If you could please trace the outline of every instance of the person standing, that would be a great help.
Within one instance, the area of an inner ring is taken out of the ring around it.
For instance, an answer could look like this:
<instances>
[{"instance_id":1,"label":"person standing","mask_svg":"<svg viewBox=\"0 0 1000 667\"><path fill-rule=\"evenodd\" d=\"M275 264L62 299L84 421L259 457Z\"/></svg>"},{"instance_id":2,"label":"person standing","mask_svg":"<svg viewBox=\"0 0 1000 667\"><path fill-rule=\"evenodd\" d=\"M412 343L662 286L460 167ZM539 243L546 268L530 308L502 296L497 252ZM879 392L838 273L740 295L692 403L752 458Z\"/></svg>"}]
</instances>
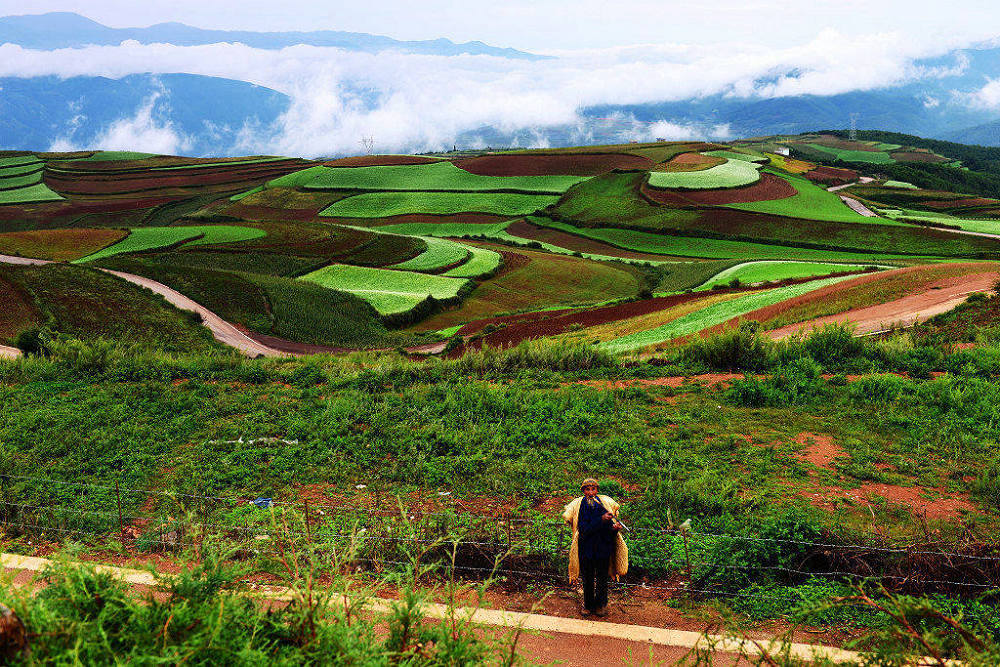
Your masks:
<instances>
[{"instance_id":1,"label":"person standing","mask_svg":"<svg viewBox=\"0 0 1000 667\"><path fill-rule=\"evenodd\" d=\"M564 508L563 519L573 530L569 561L569 578L571 584L582 576L584 593L583 615L595 614L602 617L607 616L608 584L610 578L626 574L628 569L628 549L620 533L621 525L617 520L619 504L606 495L600 495L597 479L587 478L580 484L584 495L573 500Z\"/></svg>"}]
</instances>

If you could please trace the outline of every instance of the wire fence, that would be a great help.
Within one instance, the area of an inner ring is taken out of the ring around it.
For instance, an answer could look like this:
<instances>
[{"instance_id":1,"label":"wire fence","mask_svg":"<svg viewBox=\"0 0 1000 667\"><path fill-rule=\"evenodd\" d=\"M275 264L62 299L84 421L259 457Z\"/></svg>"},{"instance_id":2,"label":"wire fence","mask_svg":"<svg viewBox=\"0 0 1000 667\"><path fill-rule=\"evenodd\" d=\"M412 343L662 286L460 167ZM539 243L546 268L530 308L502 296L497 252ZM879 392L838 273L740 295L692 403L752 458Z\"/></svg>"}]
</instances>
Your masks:
<instances>
[{"instance_id":1,"label":"wire fence","mask_svg":"<svg viewBox=\"0 0 1000 667\"><path fill-rule=\"evenodd\" d=\"M279 540L352 553L352 566L374 572L408 566L416 552L470 578L499 577L515 585L531 581L564 582L571 535L559 517L515 516L505 511L474 511L459 500L444 497L447 507L406 507L388 497L374 507L352 507L340 504L156 491L0 473L0 528L6 538L43 542L82 541L97 547L114 544L137 553L175 553L202 546L207 535L241 557L273 556ZM674 595L774 598L791 603L798 599L786 592L770 593L767 588L746 592L754 583L774 588L814 580L849 582L875 581L891 589L905 592L979 594L1000 589L1000 545L972 537L947 543L927 541L896 545L876 536L866 543L685 531L672 526L636 526L626 535L636 568L619 586L629 590Z\"/></svg>"}]
</instances>

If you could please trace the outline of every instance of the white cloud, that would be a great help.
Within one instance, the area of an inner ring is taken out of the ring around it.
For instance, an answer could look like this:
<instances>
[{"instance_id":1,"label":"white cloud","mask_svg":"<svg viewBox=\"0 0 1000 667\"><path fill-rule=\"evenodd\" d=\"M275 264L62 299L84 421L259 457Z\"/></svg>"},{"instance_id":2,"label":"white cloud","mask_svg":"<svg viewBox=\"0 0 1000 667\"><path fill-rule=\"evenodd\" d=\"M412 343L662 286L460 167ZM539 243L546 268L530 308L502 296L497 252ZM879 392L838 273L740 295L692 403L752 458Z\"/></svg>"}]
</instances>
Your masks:
<instances>
[{"instance_id":1,"label":"white cloud","mask_svg":"<svg viewBox=\"0 0 1000 667\"><path fill-rule=\"evenodd\" d=\"M975 105L981 108L994 109L1000 109L1000 79L992 79L978 91L971 95L971 102Z\"/></svg>"},{"instance_id":2,"label":"white cloud","mask_svg":"<svg viewBox=\"0 0 1000 667\"><path fill-rule=\"evenodd\" d=\"M273 88L290 96L290 108L273 128L246 127L239 133L240 151L311 155L359 152L362 136L374 136L376 151L428 150L450 147L456 135L487 127L518 133L521 141L545 142L535 128L556 125L575 127L582 139L590 132L578 113L582 107L605 104L643 104L719 94L768 97L807 94L828 94L876 88L948 72L916 68L913 59L940 53L940 45L931 53L896 32L846 35L827 29L807 44L783 48L736 44L726 49L671 43L564 52L555 60L530 61L468 55L448 57L386 52L372 54L301 45L273 51L226 43L192 47L124 42L118 46L39 51L10 44L0 45L0 76L93 75L117 78L130 74L183 72L237 79ZM108 127L104 138L119 145L168 152L181 151L188 141L168 124L157 123L148 104L133 117ZM634 137L727 136L728 129L699 128L666 117L658 129L640 124L627 130Z\"/></svg>"},{"instance_id":3,"label":"white cloud","mask_svg":"<svg viewBox=\"0 0 1000 667\"><path fill-rule=\"evenodd\" d=\"M52 151L71 151L89 148L100 148L106 150L123 150L142 151L161 154L184 154L192 145L192 140L176 131L169 121L159 121L154 118L154 110L165 93L161 90L155 92L145 99L140 107L132 117L119 119L111 123L94 139L86 145L79 144L69 135L57 138L48 149ZM80 125L79 117L75 117L73 130Z\"/></svg>"}]
</instances>

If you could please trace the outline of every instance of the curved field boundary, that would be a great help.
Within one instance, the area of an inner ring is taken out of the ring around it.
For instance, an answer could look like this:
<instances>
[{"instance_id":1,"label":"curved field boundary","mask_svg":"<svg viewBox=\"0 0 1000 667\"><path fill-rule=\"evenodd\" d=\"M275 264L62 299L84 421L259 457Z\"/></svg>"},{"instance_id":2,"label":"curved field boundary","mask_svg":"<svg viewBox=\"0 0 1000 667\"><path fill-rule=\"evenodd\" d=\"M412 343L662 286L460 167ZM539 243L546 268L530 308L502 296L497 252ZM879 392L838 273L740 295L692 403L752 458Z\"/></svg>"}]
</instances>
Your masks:
<instances>
[{"instance_id":1,"label":"curved field boundary","mask_svg":"<svg viewBox=\"0 0 1000 667\"><path fill-rule=\"evenodd\" d=\"M668 162L662 163L656 166L655 171L670 172L686 172L703 171L724 164L727 160L726 158L713 156L703 153L689 152L677 155Z\"/></svg>"},{"instance_id":2,"label":"curved field boundary","mask_svg":"<svg viewBox=\"0 0 1000 667\"><path fill-rule=\"evenodd\" d=\"M45 183L37 183L14 189L0 191L0 205L37 203L46 202L61 201L65 198L58 194L44 184Z\"/></svg>"},{"instance_id":3,"label":"curved field boundary","mask_svg":"<svg viewBox=\"0 0 1000 667\"><path fill-rule=\"evenodd\" d=\"M353 293L367 301L382 315L391 315L403 313L413 309L430 297L438 301L453 302L460 298L462 293L474 286L469 280L406 271L335 264L327 266L298 278L328 288Z\"/></svg>"},{"instance_id":4,"label":"curved field boundary","mask_svg":"<svg viewBox=\"0 0 1000 667\"><path fill-rule=\"evenodd\" d=\"M848 169L844 169L825 166L818 166L813 169L807 171L802 174L807 180L833 185L841 185L853 182L859 180L859 174L855 171Z\"/></svg>"},{"instance_id":5,"label":"curved field boundary","mask_svg":"<svg viewBox=\"0 0 1000 667\"><path fill-rule=\"evenodd\" d=\"M19 167L23 167L27 165L32 165L41 162L40 158L32 154L19 156L0 158L0 169Z\"/></svg>"},{"instance_id":6,"label":"curved field boundary","mask_svg":"<svg viewBox=\"0 0 1000 667\"><path fill-rule=\"evenodd\" d=\"M694 172L667 172L653 171L649 173L648 183L650 187L665 189L714 189L739 187L749 185L760 179L759 169L761 165L741 160L728 159L725 163L708 169Z\"/></svg>"},{"instance_id":7,"label":"curved field boundary","mask_svg":"<svg viewBox=\"0 0 1000 667\"><path fill-rule=\"evenodd\" d=\"M660 254L646 253L623 249L606 242L580 234L573 233L541 222L536 217L529 220L517 220L508 224L505 230L507 234L532 241L559 247L571 252L587 253L625 259L659 262L675 258ZM685 257L675 259L691 259Z\"/></svg>"},{"instance_id":8,"label":"curved field boundary","mask_svg":"<svg viewBox=\"0 0 1000 667\"><path fill-rule=\"evenodd\" d=\"M262 356L288 356L285 352L269 347L245 335L233 325L206 308L173 289L161 283L138 275L106 269L97 269L149 290L161 296L177 308L197 313L202 317L202 322L212 333L216 340L235 348L244 354L251 357ZM0 262L21 265L44 265L53 263L47 260L0 255Z\"/></svg>"},{"instance_id":9,"label":"curved field boundary","mask_svg":"<svg viewBox=\"0 0 1000 667\"><path fill-rule=\"evenodd\" d=\"M108 163L106 167L99 167L84 160L77 160L66 162L55 160L48 163L47 168L53 172L94 175L129 174L153 172L165 172L181 170L192 170L215 169L234 167L270 167L281 164L301 166L308 163L300 158L272 157L222 160L212 159L198 162L196 158L178 158L179 162L175 164L161 165L139 165L127 167L112 166L118 161L95 161Z\"/></svg>"},{"instance_id":10,"label":"curved field boundary","mask_svg":"<svg viewBox=\"0 0 1000 667\"><path fill-rule=\"evenodd\" d=\"M111 177L101 178L79 177L63 174L56 174L46 171L44 180L58 190L65 193L85 196L132 195L161 190L167 188L202 188L208 186L229 185L246 187L250 184L270 179L287 173L288 169L263 169L243 170L221 169L207 173L197 174L186 173L173 175L159 176L147 173L140 174L135 178L119 178Z\"/></svg>"},{"instance_id":11,"label":"curved field boundary","mask_svg":"<svg viewBox=\"0 0 1000 667\"><path fill-rule=\"evenodd\" d=\"M302 185L305 189L355 190L373 192L413 191L429 192L504 192L534 194L561 194L586 177L558 175L534 176L483 176L470 173L447 161L423 165L367 167L344 169L324 168L311 180Z\"/></svg>"},{"instance_id":12,"label":"curved field boundary","mask_svg":"<svg viewBox=\"0 0 1000 667\"><path fill-rule=\"evenodd\" d=\"M740 160L757 163L767 163L768 159L766 156L754 153L746 153L730 150L705 151L704 155L728 159Z\"/></svg>"},{"instance_id":13,"label":"curved field boundary","mask_svg":"<svg viewBox=\"0 0 1000 667\"><path fill-rule=\"evenodd\" d=\"M791 197L776 200L729 204L731 208L748 211L795 218L835 222L858 222L894 225L900 224L881 218L867 218L857 213L850 208L836 195L814 184L807 179L799 176L777 174L796 189L797 194Z\"/></svg>"},{"instance_id":14,"label":"curved field boundary","mask_svg":"<svg viewBox=\"0 0 1000 667\"><path fill-rule=\"evenodd\" d=\"M562 175L593 176L608 172L614 169L637 170L645 170L653 166L653 162L647 157L623 153L587 153L583 154L521 154L491 155L455 160L454 165L475 175L497 177Z\"/></svg>"},{"instance_id":15,"label":"curved field boundary","mask_svg":"<svg viewBox=\"0 0 1000 667\"><path fill-rule=\"evenodd\" d=\"M256 239L267 235L264 231L256 228L222 225L206 226L133 228L128 236L121 241L88 256L76 260L72 263L81 263L90 262L120 254L158 249L193 241L190 245L201 245L232 242Z\"/></svg>"},{"instance_id":16,"label":"curved field boundary","mask_svg":"<svg viewBox=\"0 0 1000 667\"><path fill-rule=\"evenodd\" d=\"M385 192L381 193L365 193L345 198L333 203L318 214L324 217L366 218L380 218L411 214L432 214L445 215L467 213L497 214L513 217L532 213L557 202L559 197L552 195L464 192L460 193L420 192Z\"/></svg>"},{"instance_id":17,"label":"curved field boundary","mask_svg":"<svg viewBox=\"0 0 1000 667\"><path fill-rule=\"evenodd\" d=\"M426 243L427 247L425 251L413 258L403 262L386 267L394 269L424 272L437 272L464 264L470 257L470 252L466 247L456 242L440 238L430 237L419 237Z\"/></svg>"},{"instance_id":18,"label":"curved field boundary","mask_svg":"<svg viewBox=\"0 0 1000 667\"><path fill-rule=\"evenodd\" d=\"M758 261L743 263L723 270L695 289L695 291L709 290L714 286L727 284L735 278L744 284L750 284L849 272L858 272L871 265L791 261Z\"/></svg>"},{"instance_id":19,"label":"curved field boundary","mask_svg":"<svg viewBox=\"0 0 1000 667\"><path fill-rule=\"evenodd\" d=\"M442 274L447 277L475 279L483 278L496 272L502 264L502 256L496 252L488 249L469 246L465 247L470 253L470 258L463 264Z\"/></svg>"},{"instance_id":20,"label":"curved field boundary","mask_svg":"<svg viewBox=\"0 0 1000 667\"><path fill-rule=\"evenodd\" d=\"M110 228L67 228L65 229L45 229L0 233L0 252L22 256L40 258L55 261L71 261L98 251L123 239L128 234L126 230Z\"/></svg>"},{"instance_id":21,"label":"curved field boundary","mask_svg":"<svg viewBox=\"0 0 1000 667\"><path fill-rule=\"evenodd\" d=\"M692 313L687 314L659 327L650 330L636 332L604 343L600 346L610 351L619 352L634 350L669 341L675 338L690 335L731 320L760 309L849 279L851 276L841 276L754 292L729 300L713 304Z\"/></svg>"},{"instance_id":22,"label":"curved field boundary","mask_svg":"<svg viewBox=\"0 0 1000 667\"><path fill-rule=\"evenodd\" d=\"M771 173L762 173L759 180L749 186L714 190L666 190L654 188L644 184L640 187L640 193L651 202L673 206L713 206L783 199L795 196L799 192L787 181Z\"/></svg>"}]
</instances>

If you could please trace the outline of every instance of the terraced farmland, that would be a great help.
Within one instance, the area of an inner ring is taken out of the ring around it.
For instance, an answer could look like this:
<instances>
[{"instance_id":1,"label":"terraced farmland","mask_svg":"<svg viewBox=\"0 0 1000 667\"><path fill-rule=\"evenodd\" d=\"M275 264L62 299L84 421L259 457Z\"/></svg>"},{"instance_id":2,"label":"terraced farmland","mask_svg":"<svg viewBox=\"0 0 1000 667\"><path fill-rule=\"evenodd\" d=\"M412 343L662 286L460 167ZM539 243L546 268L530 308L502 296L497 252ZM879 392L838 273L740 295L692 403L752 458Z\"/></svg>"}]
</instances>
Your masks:
<instances>
[{"instance_id":1,"label":"terraced farmland","mask_svg":"<svg viewBox=\"0 0 1000 667\"><path fill-rule=\"evenodd\" d=\"M29 200L48 183L67 199L0 205L0 252L123 270L163 282L272 344L302 351L302 346L369 347L440 341L440 332L480 322L543 312L606 309L594 322L596 341L665 339L697 320L700 302L713 313L792 295L808 277L949 260L1000 259L1000 222L975 213L1000 208L993 199L951 192L880 186L870 178L843 191L877 213L872 219L855 213L825 183L855 183L868 167L855 161L848 170L833 155L922 153L920 147L848 141L830 134L724 143L672 142L487 153L357 156L320 162L268 156L215 159L98 151L68 154L12 155L0 159L0 180ZM655 300L719 289L721 293L686 297L684 303L650 311ZM489 339L516 342L519 333ZM632 325L660 333L622 331ZM769 282L786 283L777 289L761 289ZM778 155L783 146L792 148L793 156ZM618 309L627 300L645 305ZM960 231L986 232L987 236L961 235ZM342 315L324 320L323 311Z\"/></svg>"}]
</instances>

